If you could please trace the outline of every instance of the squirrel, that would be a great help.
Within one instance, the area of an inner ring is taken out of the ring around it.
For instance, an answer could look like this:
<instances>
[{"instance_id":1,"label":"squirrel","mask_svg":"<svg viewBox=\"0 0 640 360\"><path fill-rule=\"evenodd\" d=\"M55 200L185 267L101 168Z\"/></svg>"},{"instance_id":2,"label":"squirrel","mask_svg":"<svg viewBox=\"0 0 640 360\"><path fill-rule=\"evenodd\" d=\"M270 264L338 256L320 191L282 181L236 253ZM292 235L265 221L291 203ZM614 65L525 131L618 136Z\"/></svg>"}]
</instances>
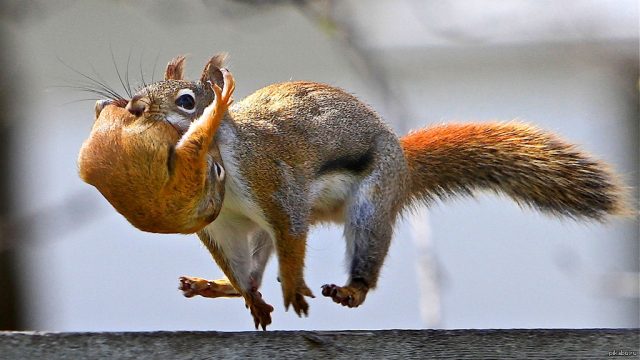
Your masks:
<instances>
[{"instance_id":1,"label":"squirrel","mask_svg":"<svg viewBox=\"0 0 640 360\"><path fill-rule=\"evenodd\" d=\"M623 185L607 165L553 134L520 122L433 125L398 137L369 106L343 90L321 83L298 81L269 85L231 105L235 79L223 66L225 55L216 55L206 65L199 81L183 80L184 56L169 61L164 80L144 87L131 98L97 101L95 123L89 139L83 144L78 161L80 177L97 188L117 210L139 229L153 232L196 233L228 278L214 281L185 276L180 278L180 288L186 297L243 297L256 325L264 330L271 322L273 307L264 301L259 291L267 260L276 252L285 310L292 306L298 316L309 315L305 297L315 297L303 278L307 234L313 225L325 222L343 224L349 277L345 285L325 284L320 293L345 307L361 306L370 290L374 289L389 248L396 219L412 207L486 190L507 195L519 204L553 215L581 220L604 221L610 215L629 214Z\"/></svg>"},{"instance_id":2,"label":"squirrel","mask_svg":"<svg viewBox=\"0 0 640 360\"><path fill-rule=\"evenodd\" d=\"M78 159L80 177L86 182L95 186L114 207L136 227L144 231L159 233L180 233L191 234L201 229L217 217L224 197L224 168L215 147L210 147L213 137L228 107L232 102L231 96L234 90L233 76L224 69L205 69L198 84L181 81L184 57L177 57L166 67L166 81L161 84L148 86L130 100L118 99L99 100L95 106L95 119L90 136L83 144ZM217 81L225 77L227 83L224 90L210 81Z\"/></svg>"}]
</instances>

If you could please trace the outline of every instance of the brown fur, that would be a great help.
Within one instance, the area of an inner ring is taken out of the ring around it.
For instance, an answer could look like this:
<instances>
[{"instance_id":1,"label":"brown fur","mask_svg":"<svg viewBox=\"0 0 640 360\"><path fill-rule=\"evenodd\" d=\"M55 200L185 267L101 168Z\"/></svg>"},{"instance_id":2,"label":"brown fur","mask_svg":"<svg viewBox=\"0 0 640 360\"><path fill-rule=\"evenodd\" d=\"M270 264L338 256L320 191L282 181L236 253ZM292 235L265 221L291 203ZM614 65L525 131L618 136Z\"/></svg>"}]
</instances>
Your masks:
<instances>
[{"instance_id":1,"label":"brown fur","mask_svg":"<svg viewBox=\"0 0 640 360\"><path fill-rule=\"evenodd\" d=\"M184 57L177 57L168 64L164 81L149 85L126 104L129 113L119 104L96 110L98 118L88 141L84 144L79 160L81 177L98 188L131 223L144 230L158 232L196 232L229 280L214 282L188 277L180 278L185 296L243 296L257 328L269 326L273 307L264 301L259 291L263 270L273 250L277 253L285 308L292 306L298 315L309 314L305 298L314 296L303 279L307 234L312 224L328 221L345 224L349 278L344 286L325 284L321 294L344 306L357 307L365 301L368 291L375 288L392 238L393 227L399 214L414 204L461 195L470 197L477 189L505 193L517 202L552 214L573 218L603 220L606 215L625 213L624 196L614 174L601 162L595 160L553 135L521 123L451 124L422 129L399 139L373 110L348 93L326 85L310 82L290 82L266 86L230 108L226 118L221 116L229 102L234 83L223 80L222 54L209 60L198 82L183 81ZM209 117L197 119L214 97L209 84L224 85L225 99ZM193 92L197 106L186 116L174 103L178 93ZM209 159L223 165L229 174L225 182L215 181ZM183 120L195 121L194 125L184 125ZM176 144L175 155L169 150Z\"/></svg>"},{"instance_id":2,"label":"brown fur","mask_svg":"<svg viewBox=\"0 0 640 360\"><path fill-rule=\"evenodd\" d=\"M184 68L185 56L178 56L171 60L168 64L165 73L165 77L164 75L165 80L182 80L184 75Z\"/></svg>"},{"instance_id":3,"label":"brown fur","mask_svg":"<svg viewBox=\"0 0 640 360\"><path fill-rule=\"evenodd\" d=\"M549 214L603 221L607 215L623 215L629 212L619 180L604 163L594 159L572 145L552 134L526 124L513 122L509 123L482 123L437 125L413 132L401 139L411 174L411 199L416 200L445 200L456 195L471 196L476 190L487 190L508 195L521 205L531 206Z\"/></svg>"},{"instance_id":4,"label":"brown fur","mask_svg":"<svg viewBox=\"0 0 640 360\"><path fill-rule=\"evenodd\" d=\"M135 115L116 104L110 104L102 109L102 105L97 105L95 122L91 134L82 146L78 160L80 177L86 182L95 186L116 209L135 226L141 230L161 233L194 233L215 219L220 209L224 193L224 183L211 178L211 171L208 158L213 135L232 100L233 78L229 79L224 95L218 87L213 88L217 95L216 106L195 123L184 136L180 135L172 125L149 116ZM171 76L178 76L181 72L182 60L169 63L167 74ZM146 109L154 109L149 104ZM214 156L218 149L213 148Z\"/></svg>"}]
</instances>

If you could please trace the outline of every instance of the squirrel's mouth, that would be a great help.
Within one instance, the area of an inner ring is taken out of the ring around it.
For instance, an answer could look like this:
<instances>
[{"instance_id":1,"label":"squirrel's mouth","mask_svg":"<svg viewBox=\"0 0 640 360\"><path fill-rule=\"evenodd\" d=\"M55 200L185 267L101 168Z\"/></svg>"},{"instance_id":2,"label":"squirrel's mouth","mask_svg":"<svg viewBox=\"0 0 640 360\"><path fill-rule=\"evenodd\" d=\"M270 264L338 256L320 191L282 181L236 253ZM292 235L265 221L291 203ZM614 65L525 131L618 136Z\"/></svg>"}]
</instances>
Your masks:
<instances>
[{"instance_id":1,"label":"squirrel's mouth","mask_svg":"<svg viewBox=\"0 0 640 360\"><path fill-rule=\"evenodd\" d=\"M178 115L176 116L172 114L168 115L160 111L147 110L142 115L147 121L160 123L162 122L170 125L176 132L181 138L188 129L190 122L184 119Z\"/></svg>"},{"instance_id":2,"label":"squirrel's mouth","mask_svg":"<svg viewBox=\"0 0 640 360\"><path fill-rule=\"evenodd\" d=\"M174 113L170 113L163 116L164 121L170 124L177 132L181 136L188 131L189 127L192 122L190 119L179 114Z\"/></svg>"},{"instance_id":3,"label":"squirrel's mouth","mask_svg":"<svg viewBox=\"0 0 640 360\"><path fill-rule=\"evenodd\" d=\"M174 128L179 136L182 137L186 131L183 131L175 125L170 121L166 120L166 122Z\"/></svg>"}]
</instances>

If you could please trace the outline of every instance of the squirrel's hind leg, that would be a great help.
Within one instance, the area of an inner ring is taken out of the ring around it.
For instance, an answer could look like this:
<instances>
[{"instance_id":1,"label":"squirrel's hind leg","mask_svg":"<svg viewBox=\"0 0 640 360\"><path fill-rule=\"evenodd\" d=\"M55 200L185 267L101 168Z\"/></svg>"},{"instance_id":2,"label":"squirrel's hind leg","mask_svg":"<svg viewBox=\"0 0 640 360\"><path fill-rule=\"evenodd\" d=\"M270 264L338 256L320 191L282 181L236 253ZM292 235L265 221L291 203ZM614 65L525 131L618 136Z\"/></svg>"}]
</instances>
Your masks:
<instances>
[{"instance_id":1,"label":"squirrel's hind leg","mask_svg":"<svg viewBox=\"0 0 640 360\"><path fill-rule=\"evenodd\" d=\"M389 216L382 211L376 209L373 203L366 199L358 199L351 207L345 227L345 235L347 242L347 260L350 276L345 286L340 286L333 284L322 285L322 295L331 298L335 302L344 306L357 307L363 303L369 290L375 288L381 268L389 248L392 236L392 229L395 216Z\"/></svg>"},{"instance_id":2,"label":"squirrel's hind leg","mask_svg":"<svg viewBox=\"0 0 640 360\"><path fill-rule=\"evenodd\" d=\"M347 252L346 256L349 272L349 278L346 285L340 286L333 284L322 285L322 295L330 298L335 302L344 306L357 307L363 303L369 290L376 287L380 271L390 245L395 218L395 214L390 214L388 210L381 209L382 204L367 196L377 191L361 185L359 193L355 195L349 207L344 232L347 243Z\"/></svg>"},{"instance_id":3,"label":"squirrel's hind leg","mask_svg":"<svg viewBox=\"0 0 640 360\"><path fill-rule=\"evenodd\" d=\"M390 244L396 219L405 195L408 174L405 161L399 146L388 146L380 148L374 158L379 160L373 164L372 171L360 181L356 189L350 196L346 203L346 213L344 235L347 242L347 252L346 257L350 276L345 286L338 286L334 284L327 284L321 287L323 296L330 297L335 302L347 307L356 307L363 303L369 290L376 287L380 271L386 257Z\"/></svg>"}]
</instances>

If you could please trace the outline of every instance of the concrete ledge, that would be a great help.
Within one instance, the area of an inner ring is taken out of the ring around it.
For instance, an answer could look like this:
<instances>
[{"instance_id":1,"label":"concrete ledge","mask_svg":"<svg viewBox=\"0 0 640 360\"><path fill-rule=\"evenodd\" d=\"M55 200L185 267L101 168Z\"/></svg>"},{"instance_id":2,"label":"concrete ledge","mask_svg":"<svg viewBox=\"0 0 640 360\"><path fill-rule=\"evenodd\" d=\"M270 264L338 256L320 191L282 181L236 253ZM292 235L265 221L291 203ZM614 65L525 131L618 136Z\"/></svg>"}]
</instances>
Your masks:
<instances>
[{"instance_id":1,"label":"concrete ledge","mask_svg":"<svg viewBox=\"0 0 640 360\"><path fill-rule=\"evenodd\" d=\"M83 358L134 359L210 359L233 358L285 358L290 359L305 358L346 359L417 358L424 359L447 358L466 359L482 357L487 358L579 358L584 359L623 358L638 358L640 347L640 329L532 329L528 330L401 330L345 331L189 332L68 333L24 332L0 332L0 359L79 359Z\"/></svg>"}]
</instances>

